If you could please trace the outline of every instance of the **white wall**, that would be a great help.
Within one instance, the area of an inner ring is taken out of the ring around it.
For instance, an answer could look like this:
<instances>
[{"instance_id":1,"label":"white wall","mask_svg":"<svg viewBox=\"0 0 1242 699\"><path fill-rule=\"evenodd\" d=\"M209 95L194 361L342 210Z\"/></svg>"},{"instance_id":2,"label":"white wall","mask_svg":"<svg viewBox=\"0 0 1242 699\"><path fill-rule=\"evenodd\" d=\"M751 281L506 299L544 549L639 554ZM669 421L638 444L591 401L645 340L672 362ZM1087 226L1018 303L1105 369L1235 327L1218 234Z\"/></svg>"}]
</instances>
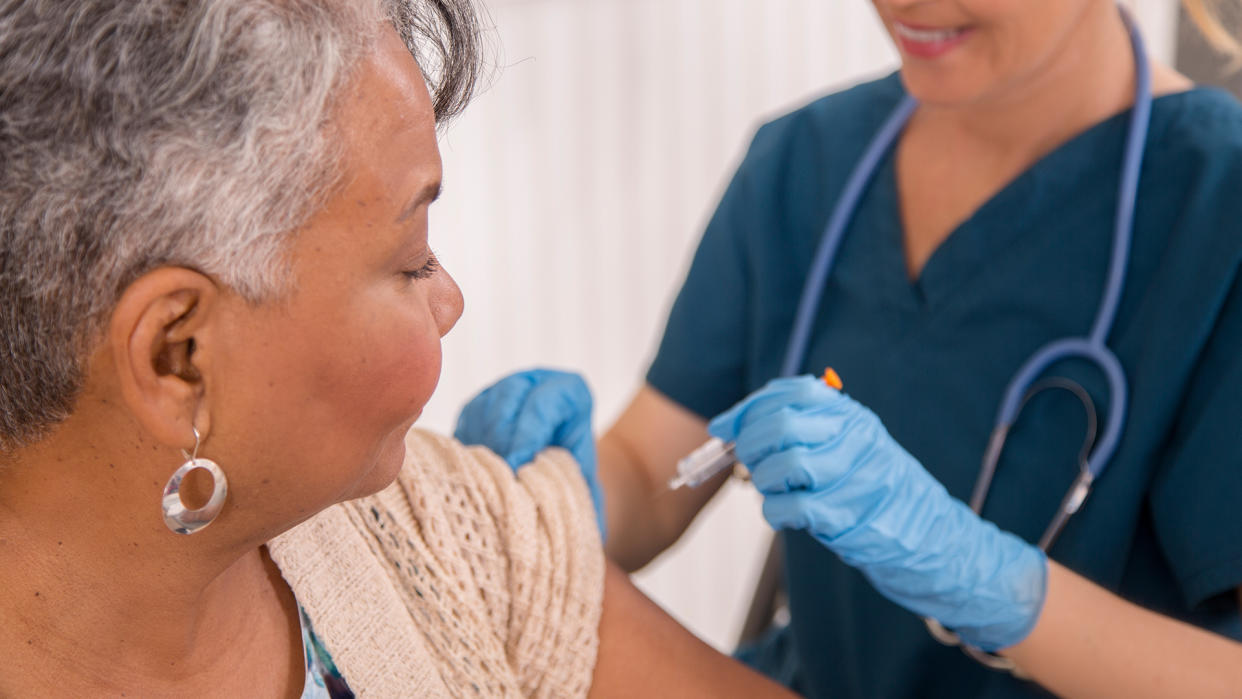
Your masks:
<instances>
[{"instance_id":1,"label":"white wall","mask_svg":"<svg viewBox=\"0 0 1242 699\"><path fill-rule=\"evenodd\" d=\"M445 343L445 366L438 393L424 413L421 425L450 432L459 406L486 383L513 370L538 365L577 369L587 376L597 398L596 426L606 427L629 400L654 352L666 313L702 227L756 125L821 93L894 68L895 56L866 0L493 0L490 5L503 60L493 85L441 139L446 173L444 200L433 208L432 246L464 289L467 313ZM733 646L769 535L752 491L734 485L711 507L676 548L637 576L638 584L699 635L723 650ZM1148 33L1155 54L1172 55L1172 5L1164 0L1139 0L1139 8L1160 32Z\"/></svg>"}]
</instances>

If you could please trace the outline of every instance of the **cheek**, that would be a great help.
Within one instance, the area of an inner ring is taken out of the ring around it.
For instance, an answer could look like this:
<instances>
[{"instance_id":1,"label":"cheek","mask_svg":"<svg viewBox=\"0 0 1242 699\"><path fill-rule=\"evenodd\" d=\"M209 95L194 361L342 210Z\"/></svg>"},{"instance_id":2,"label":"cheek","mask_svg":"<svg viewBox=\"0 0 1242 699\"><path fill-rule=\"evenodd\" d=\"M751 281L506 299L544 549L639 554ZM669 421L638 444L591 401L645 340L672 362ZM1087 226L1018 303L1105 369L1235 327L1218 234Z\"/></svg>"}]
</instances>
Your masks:
<instances>
[{"instance_id":1,"label":"cheek","mask_svg":"<svg viewBox=\"0 0 1242 699\"><path fill-rule=\"evenodd\" d=\"M402 438L435 389L441 367L441 350L436 324L424 298L402 292L382 290L356 300L324 299L300 312L270 316L234 336L235 355L243 359L222 391L233 409L221 416L221 434L237 436L239 457L259 463L295 465L306 488L314 487L329 499L335 499L383 461L400 463Z\"/></svg>"},{"instance_id":2,"label":"cheek","mask_svg":"<svg viewBox=\"0 0 1242 699\"><path fill-rule=\"evenodd\" d=\"M409 318L395 326L384 324L374 330L371 344L376 367L368 375L376 395L391 391L394 410L401 412L403 422L411 420L420 412L435 390L440 374L442 362L440 335L435 319L426 313L416 318Z\"/></svg>"},{"instance_id":3,"label":"cheek","mask_svg":"<svg viewBox=\"0 0 1242 699\"><path fill-rule=\"evenodd\" d=\"M378 425L386 422L390 431L412 421L430 398L438 381L442 362L440 336L435 318L421 300L417 303L391 303L388 308L369 317L356 317L352 328L353 344L357 349L357 363L331 382L336 386L326 386L325 390L348 394L359 415L369 415Z\"/></svg>"},{"instance_id":4,"label":"cheek","mask_svg":"<svg viewBox=\"0 0 1242 699\"><path fill-rule=\"evenodd\" d=\"M440 375L442 356L437 320L429 313L409 311L394 316L389 321L370 323L359 329L359 335L366 337L367 360L355 374L350 387L340 389L350 396L340 404L346 409L337 417L357 439L355 456L362 458L363 466L344 493L343 498L353 498L374 492L388 485L397 475L405 456L404 435L434 392Z\"/></svg>"}]
</instances>

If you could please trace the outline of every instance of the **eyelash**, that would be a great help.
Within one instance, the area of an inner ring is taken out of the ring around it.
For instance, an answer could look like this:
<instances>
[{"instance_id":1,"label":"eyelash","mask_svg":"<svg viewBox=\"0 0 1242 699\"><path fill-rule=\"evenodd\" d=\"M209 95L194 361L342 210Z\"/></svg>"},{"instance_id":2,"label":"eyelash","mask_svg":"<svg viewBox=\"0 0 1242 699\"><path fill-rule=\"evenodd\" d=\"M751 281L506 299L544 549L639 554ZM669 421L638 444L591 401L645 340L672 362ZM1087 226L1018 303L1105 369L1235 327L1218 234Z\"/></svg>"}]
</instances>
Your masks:
<instances>
[{"instance_id":1,"label":"eyelash","mask_svg":"<svg viewBox=\"0 0 1242 699\"><path fill-rule=\"evenodd\" d=\"M418 269L402 272L406 277L417 280L426 279L434 275L439 270L440 265L436 257L432 254L423 266Z\"/></svg>"}]
</instances>

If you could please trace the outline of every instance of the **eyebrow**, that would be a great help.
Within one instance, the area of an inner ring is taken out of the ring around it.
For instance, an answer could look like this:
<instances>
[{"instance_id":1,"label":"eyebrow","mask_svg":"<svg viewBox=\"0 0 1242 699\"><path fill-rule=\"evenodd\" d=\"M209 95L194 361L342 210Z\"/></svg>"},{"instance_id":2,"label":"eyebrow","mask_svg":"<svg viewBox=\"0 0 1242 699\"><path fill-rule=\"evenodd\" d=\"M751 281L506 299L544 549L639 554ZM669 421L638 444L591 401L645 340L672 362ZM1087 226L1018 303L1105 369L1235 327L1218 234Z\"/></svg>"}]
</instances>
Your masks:
<instances>
[{"instance_id":1,"label":"eyebrow","mask_svg":"<svg viewBox=\"0 0 1242 699\"><path fill-rule=\"evenodd\" d=\"M429 183L420 190L416 194L404 208L396 220L402 223L412 217L420 206L434 202L441 196L443 190L442 186L442 182L437 180L433 182Z\"/></svg>"}]
</instances>

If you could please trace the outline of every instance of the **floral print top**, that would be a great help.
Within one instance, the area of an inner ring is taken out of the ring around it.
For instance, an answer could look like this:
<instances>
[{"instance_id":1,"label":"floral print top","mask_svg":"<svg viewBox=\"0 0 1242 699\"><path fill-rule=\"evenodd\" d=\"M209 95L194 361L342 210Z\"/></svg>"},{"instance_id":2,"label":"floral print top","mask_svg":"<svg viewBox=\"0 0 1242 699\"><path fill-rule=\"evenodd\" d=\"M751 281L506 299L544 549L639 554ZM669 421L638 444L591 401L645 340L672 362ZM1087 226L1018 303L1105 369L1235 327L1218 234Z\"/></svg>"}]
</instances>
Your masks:
<instances>
[{"instance_id":1,"label":"floral print top","mask_svg":"<svg viewBox=\"0 0 1242 699\"><path fill-rule=\"evenodd\" d=\"M301 699L354 699L354 694L350 689L333 662L327 650L314 632L311 623L304 610L299 607L303 645L306 661L307 672Z\"/></svg>"}]
</instances>

